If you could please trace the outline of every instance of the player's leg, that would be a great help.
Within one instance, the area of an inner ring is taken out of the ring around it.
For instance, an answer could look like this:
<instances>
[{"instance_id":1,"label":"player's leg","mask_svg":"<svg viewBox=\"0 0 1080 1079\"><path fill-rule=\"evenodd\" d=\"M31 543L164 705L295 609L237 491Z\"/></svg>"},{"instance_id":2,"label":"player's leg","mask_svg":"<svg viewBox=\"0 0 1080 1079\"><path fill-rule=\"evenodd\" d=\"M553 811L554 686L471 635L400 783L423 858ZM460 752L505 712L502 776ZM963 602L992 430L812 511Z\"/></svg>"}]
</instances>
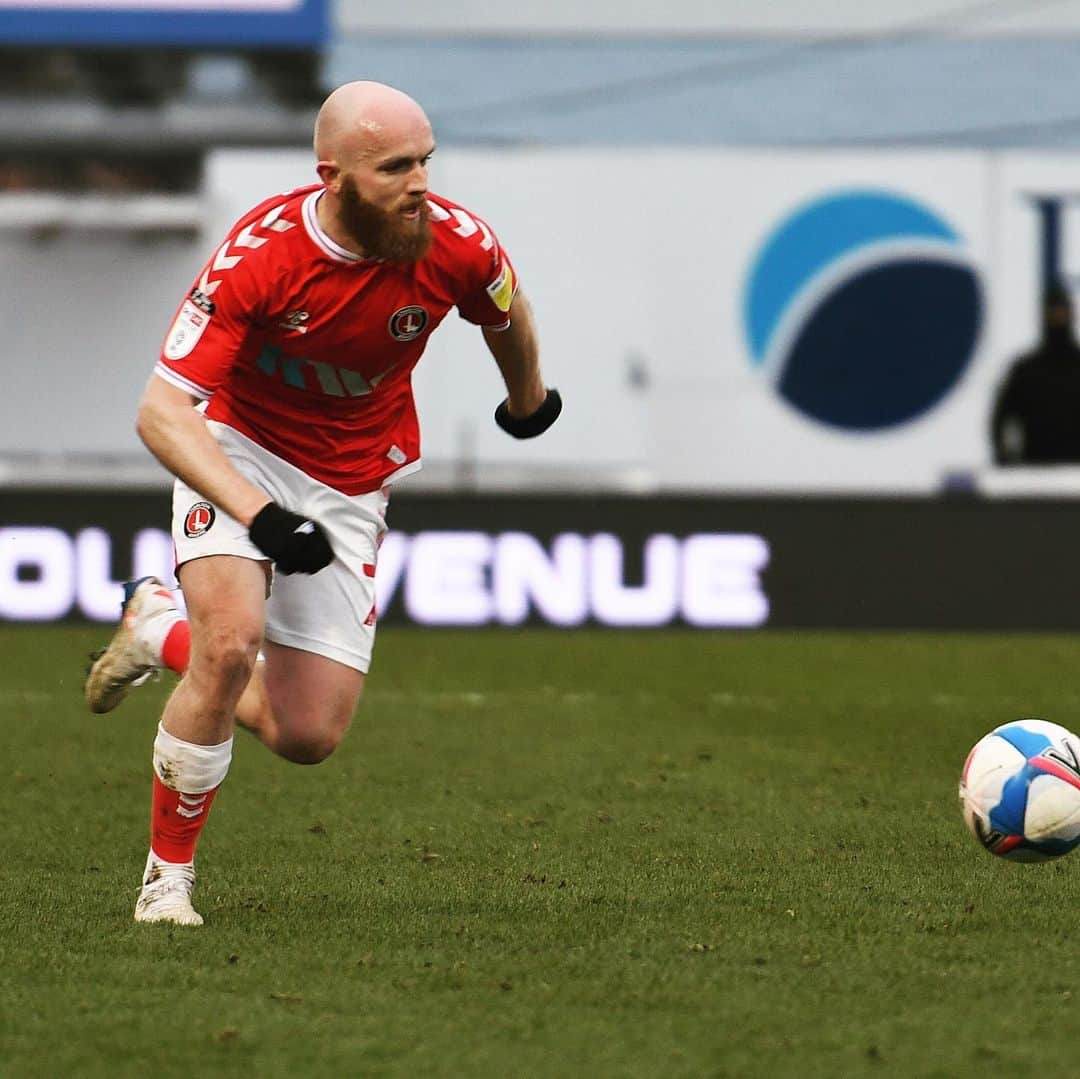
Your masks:
<instances>
[{"instance_id":1,"label":"player's leg","mask_svg":"<svg viewBox=\"0 0 1080 1079\"><path fill-rule=\"evenodd\" d=\"M266 662L259 665L237 710L237 723L242 722L273 752L296 764L317 764L324 760L337 748L348 729L360 698L365 675L356 668L319 654L286 646L267 640L264 645Z\"/></svg>"},{"instance_id":2,"label":"player's leg","mask_svg":"<svg viewBox=\"0 0 1080 1079\"><path fill-rule=\"evenodd\" d=\"M302 763L316 763L330 754L343 736L356 704L363 675L321 657L299 652L299 663L291 662L287 655L293 649L280 649L285 655L277 664L274 698L282 715L278 718L267 689L264 663L258 661L236 707L235 720L282 757ZM97 653L86 680L85 695L92 712L109 712L149 676L166 667L182 677L190 664L190 623L178 608L171 592L154 576L127 583L121 622L108 647ZM314 688L312 696L296 688L309 682ZM314 701L325 701L328 707L314 712Z\"/></svg>"},{"instance_id":3,"label":"player's leg","mask_svg":"<svg viewBox=\"0 0 1080 1079\"><path fill-rule=\"evenodd\" d=\"M120 622L108 646L92 654L84 687L85 698L92 712L101 714L112 711L128 696L129 692L163 669L169 669L179 676L186 674L190 660L190 623L179 608L171 591L156 577L148 576L125 583ZM265 728L266 695L262 683L261 664L257 664L249 684L237 705L236 722L241 726L255 730Z\"/></svg>"},{"instance_id":4,"label":"player's leg","mask_svg":"<svg viewBox=\"0 0 1080 1079\"><path fill-rule=\"evenodd\" d=\"M228 555L216 555L187 562L178 571L188 609L191 645L189 667L164 708L162 723L172 734L206 744L208 739L232 735L234 711L251 677L262 641L266 582L264 563Z\"/></svg>"},{"instance_id":5,"label":"player's leg","mask_svg":"<svg viewBox=\"0 0 1080 1079\"><path fill-rule=\"evenodd\" d=\"M318 764L333 752L347 731L362 692L373 650L375 634L375 561L379 538L386 528L381 514L386 502L385 493L351 497L323 491L323 503L308 511L328 529L337 556L332 564L312 576L277 576L266 610L264 657L238 720L250 728L271 750L292 762Z\"/></svg>"},{"instance_id":6,"label":"player's leg","mask_svg":"<svg viewBox=\"0 0 1080 1079\"><path fill-rule=\"evenodd\" d=\"M226 776L231 761L234 712L249 682L262 639L266 577L263 563L242 557L215 555L187 562L179 571L187 602L191 636L190 660L187 671L167 703L155 739L150 851L135 914L136 920L199 924L203 921L191 906L195 847L217 791Z\"/></svg>"},{"instance_id":7,"label":"player's leg","mask_svg":"<svg viewBox=\"0 0 1080 1079\"><path fill-rule=\"evenodd\" d=\"M171 594L157 577L146 577L126 584L120 624L107 648L93 655L83 691L89 706L94 713L107 713L121 703L131 689L146 680L151 674L167 667L180 676L186 673L190 659L190 627ZM178 563L190 563L212 555L229 555L251 560L262 566L267 592L270 581L269 564L251 542L246 529L181 481L174 483L172 533ZM274 489L261 470L264 463L253 460L246 439L236 444L228 440L225 429L218 425L215 429L233 463L255 482L266 482L269 491Z\"/></svg>"},{"instance_id":8,"label":"player's leg","mask_svg":"<svg viewBox=\"0 0 1080 1079\"><path fill-rule=\"evenodd\" d=\"M385 517L388 495L385 490L357 496L345 496L305 477L295 478L295 502L328 531L336 556L330 565L314 575L277 575L266 608L264 657L238 710L237 722L247 726L273 751L292 762L316 764L332 753L347 731L361 694L373 651L376 626L375 565L380 540L386 529Z\"/></svg>"},{"instance_id":9,"label":"player's leg","mask_svg":"<svg viewBox=\"0 0 1080 1079\"><path fill-rule=\"evenodd\" d=\"M346 732L364 680L360 672L319 655L276 646L271 642L266 645L267 654L281 653L274 663L273 692L268 692L264 663L258 663L236 707L235 723L250 730L274 752L297 763L318 763L331 753ZM190 663L190 623L180 611L171 592L155 577L146 577L125 585L125 599L121 622L108 648L100 652L88 675L85 690L90 710L101 713L113 710L146 676L165 667L184 676Z\"/></svg>"}]
</instances>

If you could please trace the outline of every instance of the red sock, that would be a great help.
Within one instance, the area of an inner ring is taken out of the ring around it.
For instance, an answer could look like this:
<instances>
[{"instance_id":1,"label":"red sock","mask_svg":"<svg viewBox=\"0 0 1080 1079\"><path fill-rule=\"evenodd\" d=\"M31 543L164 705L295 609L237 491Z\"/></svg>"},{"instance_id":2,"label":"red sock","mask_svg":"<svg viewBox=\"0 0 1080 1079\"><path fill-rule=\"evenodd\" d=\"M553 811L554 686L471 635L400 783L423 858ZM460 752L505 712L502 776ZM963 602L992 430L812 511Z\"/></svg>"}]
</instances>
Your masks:
<instances>
[{"instance_id":1,"label":"red sock","mask_svg":"<svg viewBox=\"0 0 1080 1079\"><path fill-rule=\"evenodd\" d=\"M155 772L153 779L151 834L151 850L159 859L173 863L185 863L193 861L196 842L204 825L218 788L203 794L187 794L167 788Z\"/></svg>"},{"instance_id":2,"label":"red sock","mask_svg":"<svg viewBox=\"0 0 1080 1079\"><path fill-rule=\"evenodd\" d=\"M187 620L179 619L168 632L162 645L161 652L162 663L167 667L179 675L183 675L188 668L190 656L190 626Z\"/></svg>"}]
</instances>

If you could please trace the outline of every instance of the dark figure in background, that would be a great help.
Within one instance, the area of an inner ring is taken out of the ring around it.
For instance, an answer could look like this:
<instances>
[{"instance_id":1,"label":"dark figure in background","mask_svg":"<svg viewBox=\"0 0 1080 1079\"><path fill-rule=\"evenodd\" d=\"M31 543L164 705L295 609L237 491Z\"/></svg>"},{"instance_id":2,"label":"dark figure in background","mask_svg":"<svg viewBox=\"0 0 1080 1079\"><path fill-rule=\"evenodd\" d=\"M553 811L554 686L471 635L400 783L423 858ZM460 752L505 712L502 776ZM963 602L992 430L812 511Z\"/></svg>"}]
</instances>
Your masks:
<instances>
[{"instance_id":1,"label":"dark figure in background","mask_svg":"<svg viewBox=\"0 0 1080 1079\"><path fill-rule=\"evenodd\" d=\"M1073 310L1070 295L1063 286L1054 285L1045 294L1042 310L1042 339L1035 349L1022 355L1013 363L996 397L992 420L992 438L995 462L1000 465L1080 463L1080 349L1073 332Z\"/></svg>"}]
</instances>

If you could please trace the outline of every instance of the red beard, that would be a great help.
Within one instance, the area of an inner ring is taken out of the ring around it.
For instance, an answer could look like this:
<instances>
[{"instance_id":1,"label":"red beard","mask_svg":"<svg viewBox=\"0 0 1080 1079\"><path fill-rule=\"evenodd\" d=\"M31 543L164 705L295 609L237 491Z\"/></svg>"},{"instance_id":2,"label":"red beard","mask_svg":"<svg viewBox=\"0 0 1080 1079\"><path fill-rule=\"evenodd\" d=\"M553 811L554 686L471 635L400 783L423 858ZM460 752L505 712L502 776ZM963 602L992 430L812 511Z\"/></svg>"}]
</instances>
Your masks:
<instances>
[{"instance_id":1,"label":"red beard","mask_svg":"<svg viewBox=\"0 0 1080 1079\"><path fill-rule=\"evenodd\" d=\"M366 257L401 263L413 263L424 257L431 244L430 213L426 199L421 199L416 207L420 211L417 218L409 220L394 212L387 212L367 200L360 194L352 177L344 177L339 197L339 221L342 227L362 249Z\"/></svg>"}]
</instances>

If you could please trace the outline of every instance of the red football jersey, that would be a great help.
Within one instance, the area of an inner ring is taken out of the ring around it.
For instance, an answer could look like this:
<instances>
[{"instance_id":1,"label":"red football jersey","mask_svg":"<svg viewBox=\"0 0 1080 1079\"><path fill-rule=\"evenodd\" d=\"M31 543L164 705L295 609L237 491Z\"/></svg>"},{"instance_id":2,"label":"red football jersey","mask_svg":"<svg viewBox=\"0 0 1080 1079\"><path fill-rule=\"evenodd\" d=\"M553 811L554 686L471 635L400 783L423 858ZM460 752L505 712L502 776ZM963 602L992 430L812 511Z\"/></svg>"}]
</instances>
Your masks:
<instances>
[{"instance_id":1,"label":"red football jersey","mask_svg":"<svg viewBox=\"0 0 1080 1079\"><path fill-rule=\"evenodd\" d=\"M432 333L453 306L465 320L488 328L505 329L517 283L513 267L486 222L446 199L429 194L432 241L426 257L410 265L362 258L337 245L319 226L315 209L323 185L314 185L266 200L239 220L204 269L174 319L155 372L208 403L206 416L232 427L316 479L349 495L368 492L420 467L420 439L410 376Z\"/></svg>"}]
</instances>

